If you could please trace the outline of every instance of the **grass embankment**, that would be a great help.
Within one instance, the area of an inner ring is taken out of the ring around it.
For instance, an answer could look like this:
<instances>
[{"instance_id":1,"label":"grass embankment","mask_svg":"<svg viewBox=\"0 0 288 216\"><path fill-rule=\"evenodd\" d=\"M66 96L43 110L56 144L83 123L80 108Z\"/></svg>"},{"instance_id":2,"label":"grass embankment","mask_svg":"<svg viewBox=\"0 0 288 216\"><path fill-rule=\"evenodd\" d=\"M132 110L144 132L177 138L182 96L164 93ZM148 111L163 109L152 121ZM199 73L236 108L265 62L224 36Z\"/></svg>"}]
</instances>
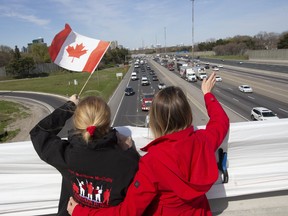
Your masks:
<instances>
[{"instance_id":1,"label":"grass embankment","mask_svg":"<svg viewBox=\"0 0 288 216\"><path fill-rule=\"evenodd\" d=\"M47 77L36 78L28 79L12 80L8 80L1 82L0 86L0 90L9 91L30 91L47 93L56 94L64 96L70 96L74 94L79 94L79 93L87 80L90 74L88 73L66 72L57 72L59 73L52 74ZM116 78L116 73L123 73L123 78L129 68L111 68L109 69L95 71L92 75L87 84L82 92L81 97L91 95L95 95L103 97L107 102L117 87L121 80ZM17 134L17 130L13 131L8 131L8 135L6 137L4 133L7 130L7 126L18 118L24 118L23 113L19 111L22 110L20 105L16 103L5 101L0 98L0 142L6 141L16 136ZM2 141L1 139L2 134Z\"/></svg>"},{"instance_id":2,"label":"grass embankment","mask_svg":"<svg viewBox=\"0 0 288 216\"><path fill-rule=\"evenodd\" d=\"M7 127L8 125L14 122L18 119L26 118L30 115L29 113L25 111L26 107L25 107L20 104L8 101L6 101L0 100L0 143L5 142L11 139L16 136L19 132L21 128L14 129L10 129L10 131Z\"/></svg>"}]
</instances>

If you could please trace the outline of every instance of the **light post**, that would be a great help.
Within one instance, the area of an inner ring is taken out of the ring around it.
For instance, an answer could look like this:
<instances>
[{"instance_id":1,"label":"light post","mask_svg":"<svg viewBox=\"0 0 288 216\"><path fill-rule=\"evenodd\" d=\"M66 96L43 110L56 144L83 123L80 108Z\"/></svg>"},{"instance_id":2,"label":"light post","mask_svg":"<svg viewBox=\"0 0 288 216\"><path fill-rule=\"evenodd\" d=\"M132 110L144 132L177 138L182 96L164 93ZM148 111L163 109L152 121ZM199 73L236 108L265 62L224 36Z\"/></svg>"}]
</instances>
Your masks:
<instances>
[{"instance_id":1,"label":"light post","mask_svg":"<svg viewBox=\"0 0 288 216\"><path fill-rule=\"evenodd\" d=\"M191 46L192 50L191 48L192 58L192 64L194 67L194 1L196 0L191 0L192 2L192 48Z\"/></svg>"},{"instance_id":2,"label":"light post","mask_svg":"<svg viewBox=\"0 0 288 216\"><path fill-rule=\"evenodd\" d=\"M164 27L164 33L165 47L165 58L166 56L166 27Z\"/></svg>"}]
</instances>

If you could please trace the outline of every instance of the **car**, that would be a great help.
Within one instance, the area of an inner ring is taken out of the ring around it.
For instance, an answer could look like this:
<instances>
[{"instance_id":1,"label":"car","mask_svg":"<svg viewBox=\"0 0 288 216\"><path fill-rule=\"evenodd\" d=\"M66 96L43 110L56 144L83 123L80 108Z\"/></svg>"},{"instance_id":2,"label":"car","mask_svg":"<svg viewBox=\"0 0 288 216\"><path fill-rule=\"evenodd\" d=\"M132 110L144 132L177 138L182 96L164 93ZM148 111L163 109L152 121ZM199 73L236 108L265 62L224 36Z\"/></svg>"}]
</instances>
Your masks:
<instances>
[{"instance_id":1,"label":"car","mask_svg":"<svg viewBox=\"0 0 288 216\"><path fill-rule=\"evenodd\" d=\"M154 97L154 93L143 93L141 97L142 97L141 100L142 103L141 106L142 111L149 111L150 109L150 107L152 103L152 101Z\"/></svg>"},{"instance_id":2,"label":"car","mask_svg":"<svg viewBox=\"0 0 288 216\"><path fill-rule=\"evenodd\" d=\"M149 85L150 84L148 78L145 76L144 75L141 79L141 84L142 86L147 85Z\"/></svg>"},{"instance_id":3,"label":"car","mask_svg":"<svg viewBox=\"0 0 288 216\"><path fill-rule=\"evenodd\" d=\"M158 89L160 90L165 88L167 86L163 83L161 81L158 85Z\"/></svg>"},{"instance_id":4,"label":"car","mask_svg":"<svg viewBox=\"0 0 288 216\"><path fill-rule=\"evenodd\" d=\"M137 73L136 72L132 72L131 75L131 80L133 80L133 81L138 79Z\"/></svg>"},{"instance_id":5,"label":"car","mask_svg":"<svg viewBox=\"0 0 288 216\"><path fill-rule=\"evenodd\" d=\"M222 78L218 75L214 78L216 78L216 82L222 82Z\"/></svg>"},{"instance_id":6,"label":"car","mask_svg":"<svg viewBox=\"0 0 288 216\"><path fill-rule=\"evenodd\" d=\"M255 121L255 120L259 121L270 120L276 120L280 118L273 112L271 110L264 107L254 107L253 109L252 107L251 114L251 119Z\"/></svg>"},{"instance_id":7,"label":"car","mask_svg":"<svg viewBox=\"0 0 288 216\"><path fill-rule=\"evenodd\" d=\"M158 77L155 75L152 76L152 81L158 81Z\"/></svg>"},{"instance_id":8,"label":"car","mask_svg":"<svg viewBox=\"0 0 288 216\"><path fill-rule=\"evenodd\" d=\"M219 71L219 67L215 66L215 68L214 66L212 70L215 71Z\"/></svg>"},{"instance_id":9,"label":"car","mask_svg":"<svg viewBox=\"0 0 288 216\"><path fill-rule=\"evenodd\" d=\"M129 96L135 94L135 93L132 87L130 86L128 86L126 87L124 93L125 91L125 95Z\"/></svg>"},{"instance_id":10,"label":"car","mask_svg":"<svg viewBox=\"0 0 288 216\"><path fill-rule=\"evenodd\" d=\"M241 92L248 93L252 93L253 91L253 89L248 85L241 85L238 87Z\"/></svg>"}]
</instances>

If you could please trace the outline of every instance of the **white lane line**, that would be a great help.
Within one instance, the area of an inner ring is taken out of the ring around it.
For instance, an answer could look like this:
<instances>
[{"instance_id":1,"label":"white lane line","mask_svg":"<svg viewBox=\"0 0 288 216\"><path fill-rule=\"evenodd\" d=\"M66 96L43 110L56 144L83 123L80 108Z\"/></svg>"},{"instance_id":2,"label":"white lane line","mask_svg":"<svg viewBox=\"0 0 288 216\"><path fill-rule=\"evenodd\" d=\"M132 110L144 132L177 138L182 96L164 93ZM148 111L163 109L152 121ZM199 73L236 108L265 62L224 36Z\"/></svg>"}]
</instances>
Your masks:
<instances>
[{"instance_id":1,"label":"white lane line","mask_svg":"<svg viewBox=\"0 0 288 216\"><path fill-rule=\"evenodd\" d=\"M220 93L220 91L216 89L217 90L215 91Z\"/></svg>"},{"instance_id":2,"label":"white lane line","mask_svg":"<svg viewBox=\"0 0 288 216\"><path fill-rule=\"evenodd\" d=\"M235 98L232 99L236 101L239 102L239 100Z\"/></svg>"},{"instance_id":3,"label":"white lane line","mask_svg":"<svg viewBox=\"0 0 288 216\"><path fill-rule=\"evenodd\" d=\"M249 96L247 97L254 100L256 98Z\"/></svg>"},{"instance_id":4,"label":"white lane line","mask_svg":"<svg viewBox=\"0 0 288 216\"><path fill-rule=\"evenodd\" d=\"M231 88L227 88L232 91L234 90Z\"/></svg>"},{"instance_id":5,"label":"white lane line","mask_svg":"<svg viewBox=\"0 0 288 216\"><path fill-rule=\"evenodd\" d=\"M281 108L278 109L284 112L288 113L288 111Z\"/></svg>"}]
</instances>

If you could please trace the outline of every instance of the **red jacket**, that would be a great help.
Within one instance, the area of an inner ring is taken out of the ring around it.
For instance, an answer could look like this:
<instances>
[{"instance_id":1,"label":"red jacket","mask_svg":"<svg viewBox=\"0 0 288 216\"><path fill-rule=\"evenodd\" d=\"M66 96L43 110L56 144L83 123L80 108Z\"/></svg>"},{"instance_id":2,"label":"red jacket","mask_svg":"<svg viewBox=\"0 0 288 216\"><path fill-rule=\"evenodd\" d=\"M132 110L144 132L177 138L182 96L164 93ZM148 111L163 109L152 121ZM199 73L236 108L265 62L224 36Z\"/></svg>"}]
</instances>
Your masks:
<instances>
[{"instance_id":1,"label":"red jacket","mask_svg":"<svg viewBox=\"0 0 288 216\"><path fill-rule=\"evenodd\" d=\"M73 216L97 215L111 215L115 216L120 215L124 216L149 215L163 215L167 216L184 215L199 215L203 216L212 215L205 193L209 190L218 178L218 169L215 156L215 152L221 144L227 133L229 128L229 120L225 112L213 94L207 93L204 97L208 114L210 119L205 129L194 130L192 126L184 130L163 136L153 141L143 148L143 150L149 152L141 158L139 164L139 169L135 176L133 181L130 186L123 202L117 206L103 209L94 209L77 205L73 212Z\"/></svg>"}]
</instances>

